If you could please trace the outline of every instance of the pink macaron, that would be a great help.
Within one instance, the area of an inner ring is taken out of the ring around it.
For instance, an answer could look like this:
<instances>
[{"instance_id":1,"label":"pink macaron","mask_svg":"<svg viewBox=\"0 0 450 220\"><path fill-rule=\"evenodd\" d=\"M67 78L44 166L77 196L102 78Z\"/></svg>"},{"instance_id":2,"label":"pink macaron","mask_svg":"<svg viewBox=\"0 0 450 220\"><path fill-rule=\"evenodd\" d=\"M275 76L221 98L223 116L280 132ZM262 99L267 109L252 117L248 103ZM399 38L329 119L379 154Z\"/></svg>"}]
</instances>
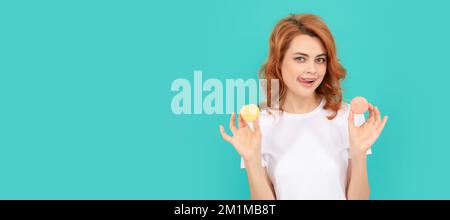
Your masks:
<instances>
[{"instance_id":1,"label":"pink macaron","mask_svg":"<svg viewBox=\"0 0 450 220\"><path fill-rule=\"evenodd\" d=\"M351 110L356 114L362 114L368 110L369 106L369 104L367 100L363 97L358 96L358 97L353 98L350 105L351 105Z\"/></svg>"}]
</instances>

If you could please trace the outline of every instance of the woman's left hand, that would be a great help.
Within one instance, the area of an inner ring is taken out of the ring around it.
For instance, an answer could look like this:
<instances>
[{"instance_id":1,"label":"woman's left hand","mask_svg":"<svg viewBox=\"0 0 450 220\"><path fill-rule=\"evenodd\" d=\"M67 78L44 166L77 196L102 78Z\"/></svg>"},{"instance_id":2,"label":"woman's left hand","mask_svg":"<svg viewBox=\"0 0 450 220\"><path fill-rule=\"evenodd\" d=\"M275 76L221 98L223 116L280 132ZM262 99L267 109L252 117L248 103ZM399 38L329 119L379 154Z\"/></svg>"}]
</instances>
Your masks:
<instances>
[{"instance_id":1,"label":"woman's left hand","mask_svg":"<svg viewBox=\"0 0 450 220\"><path fill-rule=\"evenodd\" d=\"M351 109L348 119L348 123L350 144L350 153L352 158L358 157L362 157L366 156L366 153L375 142L378 138L384 128L388 118L387 116L384 116L383 120L381 120L380 113L377 107L372 106L374 105L369 104L369 117L367 121L358 128L354 123L354 114Z\"/></svg>"}]
</instances>

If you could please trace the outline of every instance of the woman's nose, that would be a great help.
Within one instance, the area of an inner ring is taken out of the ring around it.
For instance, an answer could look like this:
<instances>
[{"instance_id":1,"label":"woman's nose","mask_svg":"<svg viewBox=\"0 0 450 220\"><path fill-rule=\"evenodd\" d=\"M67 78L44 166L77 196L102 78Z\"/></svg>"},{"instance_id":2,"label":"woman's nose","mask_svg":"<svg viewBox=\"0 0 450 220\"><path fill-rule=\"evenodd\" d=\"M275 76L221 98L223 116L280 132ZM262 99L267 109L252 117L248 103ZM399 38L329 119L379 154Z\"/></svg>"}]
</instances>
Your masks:
<instances>
[{"instance_id":1,"label":"woman's nose","mask_svg":"<svg viewBox=\"0 0 450 220\"><path fill-rule=\"evenodd\" d=\"M314 61L313 63L309 63L307 69L307 73L314 74L316 73L316 67Z\"/></svg>"}]
</instances>

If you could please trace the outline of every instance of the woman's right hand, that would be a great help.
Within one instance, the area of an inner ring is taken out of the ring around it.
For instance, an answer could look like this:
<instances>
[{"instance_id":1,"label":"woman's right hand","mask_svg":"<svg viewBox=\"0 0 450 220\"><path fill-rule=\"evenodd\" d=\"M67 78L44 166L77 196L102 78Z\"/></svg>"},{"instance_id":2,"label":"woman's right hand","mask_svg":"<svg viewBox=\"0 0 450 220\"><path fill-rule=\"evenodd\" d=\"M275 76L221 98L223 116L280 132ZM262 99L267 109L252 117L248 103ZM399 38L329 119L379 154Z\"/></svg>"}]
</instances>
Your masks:
<instances>
[{"instance_id":1,"label":"woman's right hand","mask_svg":"<svg viewBox=\"0 0 450 220\"><path fill-rule=\"evenodd\" d=\"M245 163L250 163L255 162L260 165L261 155L261 137L262 137L259 124L258 119L253 122L253 131L247 124L239 113L238 128L235 127L235 118L237 114L233 113L230 118L229 127L232 132L233 136L229 136L224 130L224 126L220 125L220 131L223 138L225 140L232 144L242 158L244 159Z\"/></svg>"}]
</instances>

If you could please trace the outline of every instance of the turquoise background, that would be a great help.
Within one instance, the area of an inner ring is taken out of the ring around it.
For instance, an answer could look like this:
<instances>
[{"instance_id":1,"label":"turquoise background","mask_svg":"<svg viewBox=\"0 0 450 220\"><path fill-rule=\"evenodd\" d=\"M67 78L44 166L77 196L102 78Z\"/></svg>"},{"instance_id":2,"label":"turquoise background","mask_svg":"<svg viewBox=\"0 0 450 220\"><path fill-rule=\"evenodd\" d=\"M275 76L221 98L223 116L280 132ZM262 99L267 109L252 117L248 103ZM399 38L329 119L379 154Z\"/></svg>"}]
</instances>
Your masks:
<instances>
[{"instance_id":1,"label":"turquoise background","mask_svg":"<svg viewBox=\"0 0 450 220\"><path fill-rule=\"evenodd\" d=\"M450 121L446 111L450 106L448 100L450 33L448 28L450 3L440 0L418 1L263 1L259 0L243 1L56 1L0 1L0 199L249 199L246 172L239 168L240 158L231 145L221 139L217 125L227 123L228 115L173 115L170 108L171 99L176 94L170 90L171 82L178 78L193 79L193 70L203 70L203 78L256 78L257 71L266 58L269 34L277 21L290 13L316 13L326 20L336 39L340 58L349 73L344 83L346 102L356 95L363 95L380 108L390 119L382 135L373 147L374 154L369 158L369 173L373 199L450 199L450 148L448 132Z\"/></svg>"}]
</instances>

